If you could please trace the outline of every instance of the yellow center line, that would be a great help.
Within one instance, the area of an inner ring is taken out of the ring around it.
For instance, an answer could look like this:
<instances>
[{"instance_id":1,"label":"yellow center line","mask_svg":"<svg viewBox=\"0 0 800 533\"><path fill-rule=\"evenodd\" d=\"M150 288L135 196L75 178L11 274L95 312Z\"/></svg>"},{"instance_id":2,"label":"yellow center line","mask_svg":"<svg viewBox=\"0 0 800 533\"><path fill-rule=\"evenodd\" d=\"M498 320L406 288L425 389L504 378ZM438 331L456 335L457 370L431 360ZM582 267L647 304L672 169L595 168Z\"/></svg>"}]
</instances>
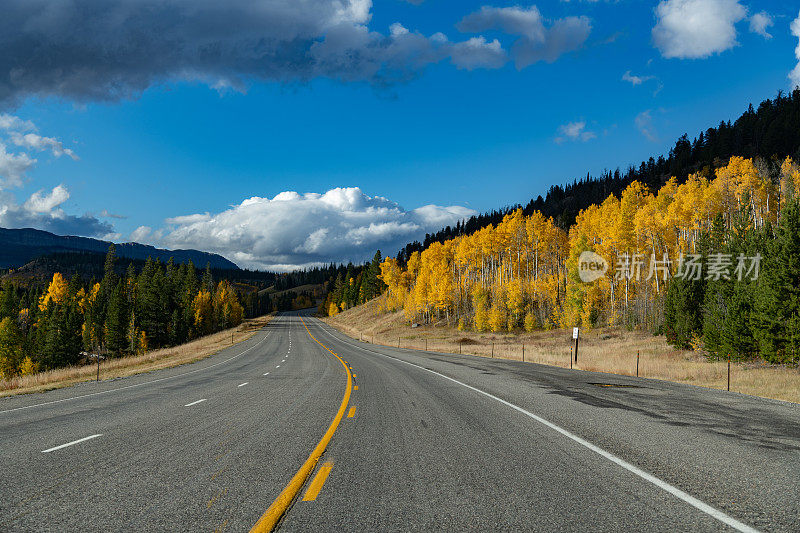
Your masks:
<instances>
[{"instance_id":1,"label":"yellow center line","mask_svg":"<svg viewBox=\"0 0 800 533\"><path fill-rule=\"evenodd\" d=\"M211 508L214 503L223 496L227 493L227 488L225 488L207 502L207 508Z\"/></svg>"},{"instance_id":2,"label":"yellow center line","mask_svg":"<svg viewBox=\"0 0 800 533\"><path fill-rule=\"evenodd\" d=\"M353 390L358 390L359 388L356 384L353 388Z\"/></svg>"},{"instance_id":3,"label":"yellow center line","mask_svg":"<svg viewBox=\"0 0 800 533\"><path fill-rule=\"evenodd\" d=\"M325 434L307 459L287 485L258 521L251 529L251 533L269 532L273 529L281 517L288 509L292 502L299 492L308 477L313 471L322 454L331 440L344 414L349 402L352 386L352 375L347 365L341 358L313 336L302 317L300 318L309 336L316 342L341 362L347 374L347 386L338 411Z\"/></svg>"},{"instance_id":4,"label":"yellow center line","mask_svg":"<svg viewBox=\"0 0 800 533\"><path fill-rule=\"evenodd\" d=\"M352 407L351 407L348 413L348 418L353 418L355 414L356 410L356 407L354 406Z\"/></svg>"},{"instance_id":5,"label":"yellow center line","mask_svg":"<svg viewBox=\"0 0 800 533\"><path fill-rule=\"evenodd\" d=\"M333 466L333 462L326 462L321 466L316 475L310 484L302 500L305 501L315 501L325 482Z\"/></svg>"}]
</instances>

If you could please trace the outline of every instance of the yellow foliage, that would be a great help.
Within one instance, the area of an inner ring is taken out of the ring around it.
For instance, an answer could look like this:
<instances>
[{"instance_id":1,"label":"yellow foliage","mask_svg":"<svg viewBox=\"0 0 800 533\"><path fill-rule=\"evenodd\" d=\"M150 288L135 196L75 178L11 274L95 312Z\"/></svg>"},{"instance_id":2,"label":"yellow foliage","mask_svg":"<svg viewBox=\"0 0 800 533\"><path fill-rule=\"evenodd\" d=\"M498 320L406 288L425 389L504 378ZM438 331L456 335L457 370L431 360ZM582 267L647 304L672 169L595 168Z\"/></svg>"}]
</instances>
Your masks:
<instances>
[{"instance_id":1,"label":"yellow foliage","mask_svg":"<svg viewBox=\"0 0 800 533\"><path fill-rule=\"evenodd\" d=\"M657 191L650 192L646 186L634 180L618 197L610 195L599 205L593 205L580 212L568 235L538 211L526 217L520 209L506 215L497 226L490 225L470 234L430 245L425 251L412 253L404 270L393 257L383 260L380 278L388 285L386 304L389 309L403 309L409 321L449 320L457 316L459 328L471 324L478 331L541 327L622 323L633 302L661 294L674 274L680 254L695 253L701 233L710 229L719 214L729 226L743 202L748 202L754 227L775 221L781 203L798 192L800 168L788 157L782 164L780 191L753 160L734 157L709 180L703 173L691 174L682 185L673 177ZM578 277L578 258L583 251L594 251L609 264L604 276L587 284ZM650 270L654 258L661 262L660 270ZM639 307L646 314L647 304Z\"/></svg>"},{"instance_id":2,"label":"yellow foliage","mask_svg":"<svg viewBox=\"0 0 800 533\"><path fill-rule=\"evenodd\" d=\"M45 311L51 303L59 304L64 302L67 296L68 290L68 284L62 275L63 274L56 272L54 275L46 293L40 298L39 307L40 311Z\"/></svg>"},{"instance_id":3,"label":"yellow foliage","mask_svg":"<svg viewBox=\"0 0 800 533\"><path fill-rule=\"evenodd\" d=\"M335 302L330 302L327 311L327 315L333 317L331 316L335 316L339 313L339 309Z\"/></svg>"},{"instance_id":4,"label":"yellow foliage","mask_svg":"<svg viewBox=\"0 0 800 533\"><path fill-rule=\"evenodd\" d=\"M38 369L38 365L31 360L30 356L26 356L20 365L20 374L24 376L24 375L28 375L36 373Z\"/></svg>"},{"instance_id":5,"label":"yellow foliage","mask_svg":"<svg viewBox=\"0 0 800 533\"><path fill-rule=\"evenodd\" d=\"M506 309L499 304L494 304L489 311L488 323L489 327L492 332L499 332L504 330L507 326Z\"/></svg>"},{"instance_id":6,"label":"yellow foliage","mask_svg":"<svg viewBox=\"0 0 800 533\"><path fill-rule=\"evenodd\" d=\"M207 334L211 332L213 328L213 307L211 294L208 291L200 290L193 300L194 320L194 325L201 334Z\"/></svg>"},{"instance_id":7,"label":"yellow foliage","mask_svg":"<svg viewBox=\"0 0 800 533\"><path fill-rule=\"evenodd\" d=\"M531 313L527 313L524 320L524 327L527 332L533 332L536 328L536 320L535 316Z\"/></svg>"},{"instance_id":8,"label":"yellow foliage","mask_svg":"<svg viewBox=\"0 0 800 533\"><path fill-rule=\"evenodd\" d=\"M148 340L145 332L140 330L137 344L136 355L142 355L148 351Z\"/></svg>"}]
</instances>

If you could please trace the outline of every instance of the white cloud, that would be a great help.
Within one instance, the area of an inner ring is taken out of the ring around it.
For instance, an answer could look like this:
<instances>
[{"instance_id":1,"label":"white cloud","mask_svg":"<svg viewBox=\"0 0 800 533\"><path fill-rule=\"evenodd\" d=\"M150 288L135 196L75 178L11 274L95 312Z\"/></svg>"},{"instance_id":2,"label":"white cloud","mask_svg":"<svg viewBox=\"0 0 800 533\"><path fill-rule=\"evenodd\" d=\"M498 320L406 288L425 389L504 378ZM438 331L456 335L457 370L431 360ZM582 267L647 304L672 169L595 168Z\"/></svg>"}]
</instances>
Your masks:
<instances>
[{"instance_id":1,"label":"white cloud","mask_svg":"<svg viewBox=\"0 0 800 533\"><path fill-rule=\"evenodd\" d=\"M729 49L737 45L735 24L745 18L748 10L737 0L663 0L656 8L657 23L652 31L653 42L665 58L703 58Z\"/></svg>"},{"instance_id":2,"label":"white cloud","mask_svg":"<svg viewBox=\"0 0 800 533\"><path fill-rule=\"evenodd\" d=\"M553 62L565 53L575 50L583 46L591 31L591 23L587 17L571 17L555 20L549 28L545 26L544 21L537 7L533 6L528 8L514 7L506 7L500 8L485 6L463 18L457 26L460 31L474 33L492 30L497 30L519 37L512 46L511 52L517 68L521 69L539 61Z\"/></svg>"},{"instance_id":3,"label":"white cloud","mask_svg":"<svg viewBox=\"0 0 800 533\"><path fill-rule=\"evenodd\" d=\"M12 195L6 192L0 191L0 227L13 228L21 228L30 227L47 231L62 235L80 235L96 237L101 237L113 231L111 226L88 214L80 216L69 215L60 207L69 197L69 192L63 185L59 185L46 194L41 191L34 192L21 206L17 203Z\"/></svg>"},{"instance_id":4,"label":"white cloud","mask_svg":"<svg viewBox=\"0 0 800 533\"><path fill-rule=\"evenodd\" d=\"M0 130L11 131L31 131L36 129L34 124L30 121L23 120L18 117L0 112Z\"/></svg>"},{"instance_id":5,"label":"white cloud","mask_svg":"<svg viewBox=\"0 0 800 533\"><path fill-rule=\"evenodd\" d=\"M797 18L792 21L790 28L793 35L798 38L799 42L795 50L795 55L798 63L789 74L789 78L791 81L793 87L800 85L800 12Z\"/></svg>"},{"instance_id":6,"label":"white cloud","mask_svg":"<svg viewBox=\"0 0 800 533\"><path fill-rule=\"evenodd\" d=\"M651 110L647 110L638 114L635 118L635 123L640 132L649 140L656 143L659 139L653 120Z\"/></svg>"},{"instance_id":7,"label":"white cloud","mask_svg":"<svg viewBox=\"0 0 800 533\"><path fill-rule=\"evenodd\" d=\"M62 184L52 189L49 194L43 195L42 190L33 193L25 203L23 207L27 210L34 213L49 213L69 199L70 195L67 189Z\"/></svg>"},{"instance_id":8,"label":"white cloud","mask_svg":"<svg viewBox=\"0 0 800 533\"><path fill-rule=\"evenodd\" d=\"M24 151L14 153L8 151L4 140L24 150L48 151L57 157L67 155L74 160L78 159L76 154L70 149L64 147L62 142L52 137L44 137L35 133L38 128L31 122L9 114L0 114L0 190L10 187L18 187L23 184L26 173L36 164L37 160Z\"/></svg>"},{"instance_id":9,"label":"white cloud","mask_svg":"<svg viewBox=\"0 0 800 533\"><path fill-rule=\"evenodd\" d=\"M31 158L27 153L10 153L6 150L6 146L0 141L0 191L9 187L17 187L22 185L26 172L36 164L36 159Z\"/></svg>"},{"instance_id":10,"label":"white cloud","mask_svg":"<svg viewBox=\"0 0 800 533\"><path fill-rule=\"evenodd\" d=\"M623 74L621 80L629 82L635 86L640 85L645 82L654 79L655 77L651 75L643 76L632 75L630 69Z\"/></svg>"},{"instance_id":11,"label":"white cloud","mask_svg":"<svg viewBox=\"0 0 800 533\"><path fill-rule=\"evenodd\" d=\"M586 130L586 125L585 121L578 121L565 124L558 128L560 135L555 138L556 143L560 144L566 141L582 141L584 142L596 138L596 133Z\"/></svg>"},{"instance_id":12,"label":"white cloud","mask_svg":"<svg viewBox=\"0 0 800 533\"><path fill-rule=\"evenodd\" d=\"M129 235L128 240L132 242L147 242L152 232L152 228L147 226L142 225L138 227Z\"/></svg>"},{"instance_id":13,"label":"white cloud","mask_svg":"<svg viewBox=\"0 0 800 533\"><path fill-rule=\"evenodd\" d=\"M64 154L77 161L77 156L56 138L40 136L34 123L6 114L0 114L0 226L12 228L31 227L59 234L101 236L111 232L112 226L89 214L81 216L67 215L60 206L70 198L68 190L62 183L46 193L42 190L33 193L21 205L6 189L23 186L27 174L38 162L27 151L8 152L6 141L24 150L46 151L57 158Z\"/></svg>"},{"instance_id":14,"label":"white cloud","mask_svg":"<svg viewBox=\"0 0 800 533\"><path fill-rule=\"evenodd\" d=\"M10 137L12 142L17 146L27 149L40 151L49 150L54 156L59 157L63 155L67 155L74 160L79 160L78 156L70 149L64 147L62 142L52 137L44 137L34 133L22 134L18 132L12 132Z\"/></svg>"},{"instance_id":15,"label":"white cloud","mask_svg":"<svg viewBox=\"0 0 800 533\"><path fill-rule=\"evenodd\" d=\"M252 197L220 213L192 215L168 219L160 244L175 248L196 248L218 253L245 267L268 269L285 269L324 264L333 261L362 261L370 258L376 249L392 255L408 242L475 214L474 210L459 206L444 207L430 204L407 212L398 204L380 196L368 196L357 187L332 189L322 194L287 191L270 198Z\"/></svg>"},{"instance_id":16,"label":"white cloud","mask_svg":"<svg viewBox=\"0 0 800 533\"><path fill-rule=\"evenodd\" d=\"M471 70L478 68L501 68L507 61L507 54L497 39L488 43L483 36L471 38L464 42L453 44L451 51L451 60L453 64L462 69Z\"/></svg>"},{"instance_id":17,"label":"white cloud","mask_svg":"<svg viewBox=\"0 0 800 533\"><path fill-rule=\"evenodd\" d=\"M773 19L766 11L762 11L753 15L749 19L749 27L751 32L756 33L762 36L766 39L771 39L772 35L768 33L767 28L771 27L774 23Z\"/></svg>"}]
</instances>

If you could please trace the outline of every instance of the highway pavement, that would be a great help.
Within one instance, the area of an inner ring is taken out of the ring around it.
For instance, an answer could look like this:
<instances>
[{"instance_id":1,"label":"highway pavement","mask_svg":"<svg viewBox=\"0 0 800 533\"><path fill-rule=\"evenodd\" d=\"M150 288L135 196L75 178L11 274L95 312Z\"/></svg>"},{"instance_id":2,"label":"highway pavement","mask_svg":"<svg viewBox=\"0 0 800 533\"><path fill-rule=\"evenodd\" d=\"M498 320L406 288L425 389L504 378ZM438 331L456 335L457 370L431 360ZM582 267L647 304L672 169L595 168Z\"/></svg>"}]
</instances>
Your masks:
<instances>
[{"instance_id":1,"label":"highway pavement","mask_svg":"<svg viewBox=\"0 0 800 533\"><path fill-rule=\"evenodd\" d=\"M254 337L202 361L162 371L0 400L0 531L246 531L256 525L290 531L800 531L800 409L793 404L653 380L569 370L519 362L392 348L354 341L309 315L281 314Z\"/></svg>"}]
</instances>

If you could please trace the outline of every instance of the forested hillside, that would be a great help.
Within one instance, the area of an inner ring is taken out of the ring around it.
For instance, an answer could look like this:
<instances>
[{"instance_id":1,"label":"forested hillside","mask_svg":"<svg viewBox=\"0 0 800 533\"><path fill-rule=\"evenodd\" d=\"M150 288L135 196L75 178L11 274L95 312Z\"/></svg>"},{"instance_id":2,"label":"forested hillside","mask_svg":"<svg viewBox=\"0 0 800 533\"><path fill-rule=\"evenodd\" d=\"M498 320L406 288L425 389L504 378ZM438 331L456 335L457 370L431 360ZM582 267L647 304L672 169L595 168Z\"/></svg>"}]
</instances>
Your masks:
<instances>
[{"instance_id":1,"label":"forested hillside","mask_svg":"<svg viewBox=\"0 0 800 533\"><path fill-rule=\"evenodd\" d=\"M375 254L372 261L361 266L348 265L345 269L340 269L331 279L328 284L328 294L318 309L322 315L333 316L344 310L366 302L380 295L385 290L386 285L380 278L382 257L379 249Z\"/></svg>"},{"instance_id":2,"label":"forested hillside","mask_svg":"<svg viewBox=\"0 0 800 533\"><path fill-rule=\"evenodd\" d=\"M409 243L396 257L403 265L413 252L425 249L433 242L442 242L460 235L469 235L490 224L497 225L507 215L521 208L526 216L539 212L552 219L559 228L569 230L580 211L592 205L601 203L611 194L618 195L635 180L656 191L674 176L680 185L690 174L700 172L710 178L715 168L725 165L732 156L756 159L764 172L771 173L774 178L781 161L788 156L800 161L800 89L796 89L790 94L778 93L774 99L766 99L756 109L751 105L735 122L725 121L700 133L692 140L685 135L678 139L667 156L652 157L636 166L606 172L596 178L588 175L563 186L553 185L543 199L541 195L524 205L520 204L472 217L454 227L449 226L434 234L427 235L423 242Z\"/></svg>"},{"instance_id":3,"label":"forested hillside","mask_svg":"<svg viewBox=\"0 0 800 533\"><path fill-rule=\"evenodd\" d=\"M58 252L41 257L5 274L0 285L0 378L77 364L83 361L80 353L102 351L110 357L141 353L149 349L174 345L239 324L242 320L271 312L307 308L322 302L325 309L345 309L380 294L384 287L378 279L381 259L379 252L373 261L364 265L330 265L285 273L264 272L238 269L212 269L210 265L198 273L191 261L185 264L117 257L113 244L106 255L83 251Z\"/></svg>"},{"instance_id":4,"label":"forested hillside","mask_svg":"<svg viewBox=\"0 0 800 533\"><path fill-rule=\"evenodd\" d=\"M462 328L494 331L579 326L625 325L664 333L675 345L702 348L712 356L743 358L758 356L773 362L796 362L800 347L800 166L787 157L775 172L751 159L733 157L710 178L703 172L691 174L682 184L674 177L656 191L635 180L619 196L609 195L603 202L582 210L568 232L538 211L527 217L521 208L505 216L500 224L411 253L406 266L389 257L381 264L381 279L388 284L386 304L389 309L404 309L407 319L430 322L438 319Z\"/></svg>"},{"instance_id":5,"label":"forested hillside","mask_svg":"<svg viewBox=\"0 0 800 533\"><path fill-rule=\"evenodd\" d=\"M133 262L129 262L126 273L120 275L116 269L117 258L112 244L106 257L103 277L96 281L86 281L79 273L68 278L57 272L47 284L35 280L24 282L6 280L0 294L0 373L3 378L76 364L81 360L80 351L104 352L111 356L141 353L149 349L173 345L216 331L238 325L246 317L259 315L269 311L269 299L259 299L257 292L237 290L227 279L216 282L209 266L199 275L191 262L177 266L171 260L165 264L149 259L138 270Z\"/></svg>"}]
</instances>

